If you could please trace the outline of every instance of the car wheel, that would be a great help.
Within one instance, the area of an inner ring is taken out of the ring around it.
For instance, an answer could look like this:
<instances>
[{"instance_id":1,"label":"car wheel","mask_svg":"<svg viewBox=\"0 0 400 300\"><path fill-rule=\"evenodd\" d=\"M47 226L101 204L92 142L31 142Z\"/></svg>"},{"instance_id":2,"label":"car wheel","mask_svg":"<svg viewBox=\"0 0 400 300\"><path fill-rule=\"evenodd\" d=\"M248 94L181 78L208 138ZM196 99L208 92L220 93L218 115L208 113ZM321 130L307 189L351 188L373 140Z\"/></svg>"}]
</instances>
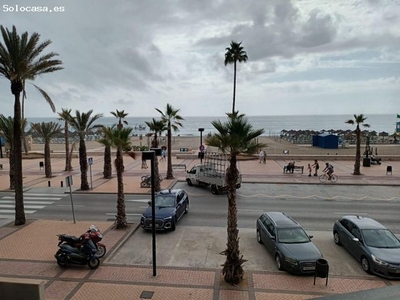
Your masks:
<instances>
[{"instance_id":1,"label":"car wheel","mask_svg":"<svg viewBox=\"0 0 400 300\"><path fill-rule=\"evenodd\" d=\"M366 273L370 273L370 265L368 260L364 255L361 259L361 264L362 268Z\"/></svg>"},{"instance_id":2,"label":"car wheel","mask_svg":"<svg viewBox=\"0 0 400 300\"><path fill-rule=\"evenodd\" d=\"M187 183L190 187L191 186L193 185L190 179L187 179Z\"/></svg>"},{"instance_id":3,"label":"car wheel","mask_svg":"<svg viewBox=\"0 0 400 300\"><path fill-rule=\"evenodd\" d=\"M258 243L262 244L262 241L261 236L259 230L257 230L257 239Z\"/></svg>"},{"instance_id":4,"label":"car wheel","mask_svg":"<svg viewBox=\"0 0 400 300\"><path fill-rule=\"evenodd\" d=\"M184 214L187 214L189 211L189 202L187 202L185 206Z\"/></svg>"},{"instance_id":5,"label":"car wheel","mask_svg":"<svg viewBox=\"0 0 400 300\"><path fill-rule=\"evenodd\" d=\"M334 234L334 241L336 245L341 245L340 238L339 234L335 231Z\"/></svg>"},{"instance_id":6,"label":"car wheel","mask_svg":"<svg viewBox=\"0 0 400 300\"><path fill-rule=\"evenodd\" d=\"M212 186L211 184L211 190L212 194L217 195L218 194L218 190L217 186L213 184Z\"/></svg>"},{"instance_id":7,"label":"car wheel","mask_svg":"<svg viewBox=\"0 0 400 300\"><path fill-rule=\"evenodd\" d=\"M283 269L280 256L278 255L280 254L276 254L275 258L276 266L278 270L283 270Z\"/></svg>"}]
</instances>

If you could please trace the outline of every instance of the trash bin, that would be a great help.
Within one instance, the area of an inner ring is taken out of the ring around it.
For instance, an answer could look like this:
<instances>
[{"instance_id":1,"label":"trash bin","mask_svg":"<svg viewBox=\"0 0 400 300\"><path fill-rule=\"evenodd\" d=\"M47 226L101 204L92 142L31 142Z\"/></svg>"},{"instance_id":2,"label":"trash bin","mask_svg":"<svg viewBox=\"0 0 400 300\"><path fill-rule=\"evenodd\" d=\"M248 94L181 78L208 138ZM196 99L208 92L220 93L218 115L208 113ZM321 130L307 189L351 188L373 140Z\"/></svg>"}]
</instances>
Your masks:
<instances>
[{"instance_id":1,"label":"trash bin","mask_svg":"<svg viewBox=\"0 0 400 300\"><path fill-rule=\"evenodd\" d=\"M329 270L329 265L327 260L323 259L318 259L316 262L315 272L314 279L314 286L315 284L316 277L325 278L326 278L326 286L328 282Z\"/></svg>"},{"instance_id":2,"label":"trash bin","mask_svg":"<svg viewBox=\"0 0 400 300\"><path fill-rule=\"evenodd\" d=\"M387 166L386 174L387 176L389 172L392 176L392 166Z\"/></svg>"},{"instance_id":3,"label":"trash bin","mask_svg":"<svg viewBox=\"0 0 400 300\"><path fill-rule=\"evenodd\" d=\"M363 158L363 167L370 167L371 165L371 159L369 158Z\"/></svg>"}]
</instances>

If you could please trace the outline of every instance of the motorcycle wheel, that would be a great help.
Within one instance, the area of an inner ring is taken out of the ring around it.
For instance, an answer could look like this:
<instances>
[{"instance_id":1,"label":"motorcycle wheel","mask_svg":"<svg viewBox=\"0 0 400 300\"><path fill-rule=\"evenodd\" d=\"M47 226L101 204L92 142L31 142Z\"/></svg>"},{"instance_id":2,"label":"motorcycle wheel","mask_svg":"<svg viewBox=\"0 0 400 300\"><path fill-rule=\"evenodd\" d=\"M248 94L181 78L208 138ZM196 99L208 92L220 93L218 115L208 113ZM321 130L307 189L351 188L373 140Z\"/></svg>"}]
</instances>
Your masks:
<instances>
[{"instance_id":1,"label":"motorcycle wheel","mask_svg":"<svg viewBox=\"0 0 400 300\"><path fill-rule=\"evenodd\" d=\"M61 252L59 255L58 251L56 255L57 264L62 268L68 267L67 266L67 264L61 256L62 256Z\"/></svg>"},{"instance_id":2,"label":"motorcycle wheel","mask_svg":"<svg viewBox=\"0 0 400 300\"><path fill-rule=\"evenodd\" d=\"M96 269L98 268L100 264L100 260L97 258L92 258L88 261L88 265L90 269Z\"/></svg>"},{"instance_id":3,"label":"motorcycle wheel","mask_svg":"<svg viewBox=\"0 0 400 300\"><path fill-rule=\"evenodd\" d=\"M97 251L96 254L99 258L102 258L106 253L106 246L102 245L98 245Z\"/></svg>"}]
</instances>

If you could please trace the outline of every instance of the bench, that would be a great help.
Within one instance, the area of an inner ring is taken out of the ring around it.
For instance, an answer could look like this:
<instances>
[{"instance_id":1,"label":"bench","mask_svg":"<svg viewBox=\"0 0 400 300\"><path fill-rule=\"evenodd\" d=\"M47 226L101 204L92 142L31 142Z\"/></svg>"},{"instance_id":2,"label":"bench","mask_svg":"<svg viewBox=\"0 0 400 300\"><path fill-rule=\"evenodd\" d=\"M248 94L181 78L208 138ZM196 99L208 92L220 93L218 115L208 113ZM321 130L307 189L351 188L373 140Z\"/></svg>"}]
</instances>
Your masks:
<instances>
[{"instance_id":1,"label":"bench","mask_svg":"<svg viewBox=\"0 0 400 300\"><path fill-rule=\"evenodd\" d=\"M186 164L172 164L172 168L175 169L184 169L186 172Z\"/></svg>"},{"instance_id":2,"label":"bench","mask_svg":"<svg viewBox=\"0 0 400 300\"><path fill-rule=\"evenodd\" d=\"M292 173L297 170L297 171L301 171L302 174L304 171L304 166L294 166L291 172ZM284 166L283 169L283 173L288 173L287 168L287 166Z\"/></svg>"}]
</instances>

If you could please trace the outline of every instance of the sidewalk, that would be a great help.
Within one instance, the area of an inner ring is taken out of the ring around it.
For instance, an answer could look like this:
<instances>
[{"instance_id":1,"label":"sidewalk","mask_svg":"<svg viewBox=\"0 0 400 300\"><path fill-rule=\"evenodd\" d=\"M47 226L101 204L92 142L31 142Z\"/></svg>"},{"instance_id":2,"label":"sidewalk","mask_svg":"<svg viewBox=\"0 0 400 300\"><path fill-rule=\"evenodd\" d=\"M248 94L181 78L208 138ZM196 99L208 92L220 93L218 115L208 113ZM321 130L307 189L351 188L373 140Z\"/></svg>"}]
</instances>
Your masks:
<instances>
[{"instance_id":1,"label":"sidewalk","mask_svg":"<svg viewBox=\"0 0 400 300\"><path fill-rule=\"evenodd\" d=\"M285 272L257 271L247 270L244 264L246 275L241 285L237 287L226 285L221 278L220 269L183 268L179 267L157 267L157 276L153 278L152 261L146 266L112 263L112 258L136 230L138 224L130 224L129 230L123 231L112 229L112 222L95 222L104 234L103 242L107 245L107 253L98 270L91 270L85 266L62 269L58 266L53 256L57 249L56 233L77 234L85 231L90 224L84 221L74 224L70 221L30 220L23 226L14 226L11 219L0 219L0 277L17 278L31 278L44 280L46 299L216 299L258 299L311 299L342 294L340 299L346 299L344 294L354 292L387 287L400 289L400 282L387 280L374 276L345 276L333 275L329 277L328 285L325 287L325 279L318 278L314 286L312 276L295 276ZM381 165L360 169L364 175L358 176L351 175L354 161L331 161L339 178L338 184L371 185L400 185L400 162L385 162ZM320 184L318 178L307 174L283 174L282 168L288 161L282 160L268 160L266 164L259 164L257 160L251 161L240 161L238 165L245 182ZM44 171L39 168L39 160L24 160L24 189L39 188L45 190L69 191L65 186L65 177L70 174L63 171L64 159L52 159L53 177L48 188L48 179L44 178ZM124 179L125 193L138 193L149 194L150 188L140 188L140 176L151 174L149 169L141 170L141 161L126 157ZM95 155L92 170L93 193L115 193L117 188L116 178L108 180L102 179L102 157ZM3 170L0 170L0 190L8 190L8 162L2 159ZM72 171L75 192L79 192L80 178L78 160L74 158ZM174 159L173 163L186 164L188 169L199 161L195 159ZM184 180L185 174L184 170L173 170L176 180ZM162 188L174 186L174 180L162 180ZM160 162L160 174L166 175L166 162ZM388 164L392 167L393 174L385 175ZM297 165L307 166L307 161L296 161ZM320 161L321 166L325 163Z\"/></svg>"}]
</instances>

